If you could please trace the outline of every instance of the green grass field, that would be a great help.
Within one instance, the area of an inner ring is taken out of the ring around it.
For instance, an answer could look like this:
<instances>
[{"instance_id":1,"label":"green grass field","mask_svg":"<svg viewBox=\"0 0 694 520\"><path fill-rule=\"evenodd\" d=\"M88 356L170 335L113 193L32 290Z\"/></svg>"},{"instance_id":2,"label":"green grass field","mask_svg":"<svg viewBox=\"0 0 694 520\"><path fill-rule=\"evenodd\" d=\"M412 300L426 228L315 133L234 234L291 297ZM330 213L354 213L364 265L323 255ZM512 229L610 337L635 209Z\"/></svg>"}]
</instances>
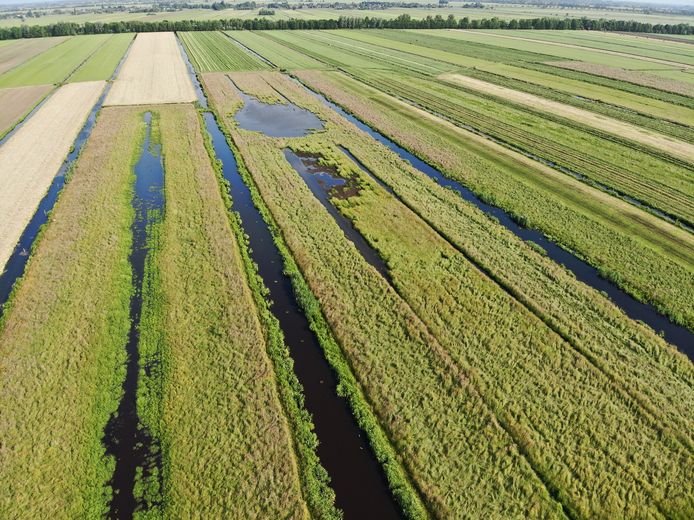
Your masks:
<instances>
[{"instance_id":1,"label":"green grass field","mask_svg":"<svg viewBox=\"0 0 694 520\"><path fill-rule=\"evenodd\" d=\"M0 477L5 484L0 491L0 516L36 519L65 516L102 517L106 512L111 490L106 486L114 467L114 460L106 455L102 442L107 421L117 408L125 375L125 345L130 325L129 313L131 269L128 258L132 240L129 227L133 217L131 202L132 172L131 166L144 132L136 120L116 111L102 115L55 209L18 289L0 323L0 341L3 346L0 356L0 407L4 420L0 426L3 448L0 458Z\"/></svg>"},{"instance_id":2,"label":"green grass field","mask_svg":"<svg viewBox=\"0 0 694 520\"><path fill-rule=\"evenodd\" d=\"M0 76L0 88L46 84L56 84L64 81L96 52L111 39L114 35L90 35L88 36L76 36L42 53Z\"/></svg>"},{"instance_id":3,"label":"green grass field","mask_svg":"<svg viewBox=\"0 0 694 520\"><path fill-rule=\"evenodd\" d=\"M190 32L181 34L181 38L185 45L191 60L197 69L203 72L259 70L267 67L265 63L250 54L222 33L218 32Z\"/></svg>"},{"instance_id":4,"label":"green grass field","mask_svg":"<svg viewBox=\"0 0 694 520\"><path fill-rule=\"evenodd\" d=\"M451 390L432 383L421 371L412 377L409 373L423 362L412 359L396 372L387 371L374 378L374 371L391 355L405 356L395 344L379 337L359 344L361 331L371 325L370 311L379 310L378 320L389 324L388 337L398 338L398 313L386 309L413 312L433 337L428 341L439 357L435 366L470 381L472 394L480 397L478 413L490 413L510 438L542 485L533 492L540 493L544 484L557 491L560 502L577 517L668 511L676 514L689 500L668 496L668 484L647 484L642 494L631 491L659 474L671 475L675 488L684 485L688 466L680 467L678 461L688 456L679 442L692 443L688 435L663 438L652 415L661 406L662 420L687 424L686 407L668 405L672 383L691 370L688 364L652 334L638 337L654 348L652 360L634 350L629 333L616 340L633 374L641 379L614 384L613 347L594 350L609 329L583 315L579 326L544 316L532 300L554 299L558 303L581 286L574 279L562 277L565 290L549 280L530 283L514 271L538 264L530 247L517 241L517 266L501 272L491 257L482 262L494 278L485 275L443 237L470 225L454 216L459 210L440 200L421 179L406 183L411 208L428 214L426 221L369 180L334 147L338 143L353 149L363 163L392 185L401 188L404 164L282 77L265 75L266 80L293 102L311 109L330 123L329 131L304 138L274 139L239 130L231 134L264 200L298 262L378 416L384 419L383 399L416 378L418 391L431 396L419 413L411 417L409 400L399 397L399 414L414 423L416 415L450 406ZM358 176L362 192L337 205L387 262L396 297L337 229L334 222L283 160L281 151L285 147L320 154L345 177ZM472 490L486 498L476 504L475 515L493 515L498 504L472 474L459 470L456 492L446 478L461 455L438 458L442 441L427 430L427 448L405 454L409 473L440 516L457 516ZM217 112L226 114L235 94L222 83L206 86ZM410 447L413 437L394 416L387 427L398 444ZM588 291L578 297L581 307L612 312L598 293ZM645 374L654 370L670 381L655 392ZM556 504L534 502L534 515L557 513ZM485 258L488 231L481 233L476 258ZM505 460L494 457L485 462L486 473L495 472ZM511 494L502 499L508 508L529 498ZM524 307L500 288L497 276L512 295L524 294ZM365 348L376 343L382 346L364 364ZM623 443L612 438L614 430L634 437ZM376 294L392 303L370 307ZM432 480L431 467L446 468L438 479ZM609 488L610 501L592 501L589 496L603 496ZM652 452L644 456L641 446L656 446ZM450 419L439 414L437 429ZM642 456L653 465L649 468L637 459ZM326 73L312 72L301 76L320 77ZM508 255L507 246L500 246L499 255ZM561 301L561 305L574 306L579 302ZM610 409L609 419L597 410ZM499 228L500 245L507 239ZM563 431L570 415L572 428ZM387 391L376 381L388 381ZM634 463L617 463L619 456ZM230 132L235 127L227 115ZM640 393L648 387L648 399ZM505 480L518 478L511 472Z\"/></svg>"},{"instance_id":5,"label":"green grass field","mask_svg":"<svg viewBox=\"0 0 694 520\"><path fill-rule=\"evenodd\" d=\"M110 79L114 72L130 45L133 39L133 34L115 34L102 46L73 74L68 79L69 82L100 80Z\"/></svg>"}]
</instances>

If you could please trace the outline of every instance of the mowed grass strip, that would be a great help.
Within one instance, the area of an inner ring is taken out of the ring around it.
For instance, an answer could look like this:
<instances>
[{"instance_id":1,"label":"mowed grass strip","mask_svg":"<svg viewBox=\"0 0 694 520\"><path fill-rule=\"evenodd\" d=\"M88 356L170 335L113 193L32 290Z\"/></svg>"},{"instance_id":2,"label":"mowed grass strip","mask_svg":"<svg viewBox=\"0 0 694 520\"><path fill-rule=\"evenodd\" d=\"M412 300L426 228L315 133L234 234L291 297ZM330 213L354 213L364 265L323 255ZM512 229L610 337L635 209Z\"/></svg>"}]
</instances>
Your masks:
<instances>
[{"instance_id":1,"label":"mowed grass strip","mask_svg":"<svg viewBox=\"0 0 694 520\"><path fill-rule=\"evenodd\" d=\"M65 41L70 37L64 37L40 38L30 39L12 40L4 41L0 49L0 75L40 53Z\"/></svg>"},{"instance_id":2,"label":"mowed grass strip","mask_svg":"<svg viewBox=\"0 0 694 520\"><path fill-rule=\"evenodd\" d=\"M134 215L131 205L132 169L145 128L130 113L105 110L102 114L54 211L0 325L0 479L0 516L7 518L41 519L50 518L98 518L105 514L110 494L106 484L113 470L113 461L106 458L102 442L107 421L118 405L124 373L125 348L130 322L131 269L128 259L131 243L130 224Z\"/></svg>"},{"instance_id":3,"label":"mowed grass strip","mask_svg":"<svg viewBox=\"0 0 694 520\"><path fill-rule=\"evenodd\" d=\"M206 93L241 152L242 158L309 286L320 302L324 314L369 402L434 516L445 518L458 518L465 515L482 517L535 515L547 518L563 518L559 507L469 383L466 375L455 367L450 357L410 308L344 236L332 218L314 197L284 157L283 148L290 143L301 143L302 139L272 139L255 132L237 131L229 109L238 105L239 100L224 76L204 75Z\"/></svg>"},{"instance_id":4,"label":"mowed grass strip","mask_svg":"<svg viewBox=\"0 0 694 520\"><path fill-rule=\"evenodd\" d=\"M138 33L104 103L106 105L139 105L194 102L197 97L193 86L177 40L174 32L160 32L158 33Z\"/></svg>"},{"instance_id":5,"label":"mowed grass strip","mask_svg":"<svg viewBox=\"0 0 694 520\"><path fill-rule=\"evenodd\" d=\"M185 45L191 60L196 69L201 72L230 71L242 71L267 69L268 65L242 48L222 32L182 32L180 36Z\"/></svg>"},{"instance_id":6,"label":"mowed grass strip","mask_svg":"<svg viewBox=\"0 0 694 520\"><path fill-rule=\"evenodd\" d=\"M97 80L107 80L111 78L115 70L134 38L134 34L115 34L101 47L73 74L68 78L68 82L88 81Z\"/></svg>"},{"instance_id":7,"label":"mowed grass strip","mask_svg":"<svg viewBox=\"0 0 694 520\"><path fill-rule=\"evenodd\" d=\"M263 36L263 32L239 31L230 31L225 34L244 45L265 58L279 68L286 70L317 69L326 68L326 65L306 55Z\"/></svg>"},{"instance_id":8,"label":"mowed grass strip","mask_svg":"<svg viewBox=\"0 0 694 520\"><path fill-rule=\"evenodd\" d=\"M86 35L82 36L75 36L64 42L38 55L0 76L0 88L32 85L55 84L65 81L68 76L80 66L100 47L110 39L113 35Z\"/></svg>"},{"instance_id":9,"label":"mowed grass strip","mask_svg":"<svg viewBox=\"0 0 694 520\"><path fill-rule=\"evenodd\" d=\"M509 211L525 224L541 230L559 243L578 253L636 297L656 304L661 311L680 323L694 328L694 289L690 283L694 262L694 245L690 234L627 203L614 198L569 177L473 135L446 122L339 73L314 71L299 72L301 78L403 146L430 163L440 167L443 172L469 186L486 200Z\"/></svg>"},{"instance_id":10,"label":"mowed grass strip","mask_svg":"<svg viewBox=\"0 0 694 520\"><path fill-rule=\"evenodd\" d=\"M200 515L211 518L310 518L301 490L290 430L279 399L274 369L267 353L267 342L245 274L241 256L202 136L197 113L192 105L151 108L159 115L164 160L166 206L163 222L158 225L156 254L148 263L144 297L141 380L137 407L145 425L162 443L163 463L163 501L157 512L165 518L188 518ZM152 509L142 514L143 519L154 513Z\"/></svg>"},{"instance_id":11,"label":"mowed grass strip","mask_svg":"<svg viewBox=\"0 0 694 520\"><path fill-rule=\"evenodd\" d=\"M53 85L39 85L37 86L21 87L0 89L0 139L9 131L36 105L53 89Z\"/></svg>"}]
</instances>

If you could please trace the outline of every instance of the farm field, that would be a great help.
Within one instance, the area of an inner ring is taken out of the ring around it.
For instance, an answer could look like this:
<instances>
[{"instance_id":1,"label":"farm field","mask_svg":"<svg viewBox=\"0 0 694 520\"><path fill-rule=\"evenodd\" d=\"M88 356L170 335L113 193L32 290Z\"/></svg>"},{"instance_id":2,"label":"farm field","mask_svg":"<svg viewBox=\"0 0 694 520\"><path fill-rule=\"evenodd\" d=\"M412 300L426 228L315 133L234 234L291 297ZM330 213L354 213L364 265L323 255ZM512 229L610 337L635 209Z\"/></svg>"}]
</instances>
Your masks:
<instances>
[{"instance_id":1,"label":"farm field","mask_svg":"<svg viewBox=\"0 0 694 520\"><path fill-rule=\"evenodd\" d=\"M226 71L260 70L266 67L265 63L251 55L223 33L219 32L190 32L181 34L181 39L184 43L189 56L196 69L203 72Z\"/></svg>"},{"instance_id":2,"label":"farm field","mask_svg":"<svg viewBox=\"0 0 694 520\"><path fill-rule=\"evenodd\" d=\"M62 83L104 45L112 39L118 37L111 35L91 35L87 36L76 36L37 55L14 68L0 75L0 88L34 85ZM107 79L111 74L103 74L99 79Z\"/></svg>"},{"instance_id":3,"label":"farm field","mask_svg":"<svg viewBox=\"0 0 694 520\"><path fill-rule=\"evenodd\" d=\"M462 310L454 311L451 306L455 307L453 295L443 296L449 291L443 287L455 287L455 293L465 292L466 296L461 301L470 301L470 309L484 308L493 315L492 307L501 303L492 304L490 300L474 303L476 298L485 299L485 283L461 263L462 257L457 257L454 251L438 253L436 247L451 248L443 239L432 234L431 229L396 201L384 196L385 192L361 176L355 183L361 187L362 192L347 199L344 203L336 202L346 215L353 216L355 225L375 248L381 252L381 256L387 259L388 273L407 307L416 313L446 352L450 354L449 362L453 362L454 370L469 375L473 371L484 379L483 372L493 370L487 362L487 369L482 368L482 359L489 359L489 355L483 355L478 362L473 361L474 355L470 352L463 354L458 351L456 345L468 344L472 339L454 338L449 334L465 328L453 325L454 315L458 315L460 320L466 314ZM342 162L339 151L335 147L338 143L360 152L363 163L367 162L366 157L372 158L381 156L383 152L369 152L366 144L353 135L340 137L336 127L339 123L328 116L323 109L322 116L333 124L326 135L320 134L315 138L309 137L292 140L277 140L273 150L272 141L257 134L241 131L235 135L235 141L272 214L277 220L290 248L299 260L299 266L306 275L309 284L321 301L325 298L324 306L333 310L337 304L332 297L318 288L327 285L324 280L329 274L323 271L336 272L338 267L327 263L336 250L342 251L344 247L335 239L328 240L327 235L317 235L318 221L329 233L331 218L317 206L314 198L298 179L290 184L290 172L278 153L287 146L299 151L320 155L337 166L340 176L349 179L358 171ZM490 392L481 392L483 401L496 416L500 424L515 432L517 428L509 426L511 418L499 413L506 406L511 406L510 388L520 387L529 392L529 380L537 380L537 376L530 376L527 383L510 384L499 395L504 395L504 406L496 406L493 396L492 382L506 379L499 373L477 386ZM291 102L318 111L316 104L305 92L301 94L285 80L281 81L275 77L263 76L269 83ZM229 82L224 83L218 79L205 80L209 91L228 89L226 95L212 94L213 100L221 98L227 103L233 103L233 88ZM523 451L535 471L539 473L541 480L546 481L548 474L541 469L542 465L537 455L533 455L532 448L526 446ZM567 497L570 507L588 516L607 513L607 509L599 510L591 509L587 503L572 502L572 498ZM529 359L522 361L516 357L514 365L516 376L533 373ZM552 334L540 340L542 325L534 332L527 331L529 337L549 348L556 339L550 339ZM574 396L580 394L579 385L573 388L568 373L562 377L563 382L562 389ZM431 306L431 299L427 306L415 295L421 295L425 289L434 300L446 302L441 308ZM431 489L433 482L427 480L427 474L419 474L417 478L422 488ZM599 377L587 375L593 374L593 368L586 367L586 376L597 378L585 388L593 388L601 385ZM599 436L596 423L587 418L586 432L592 431L592 435ZM572 455L565 452L546 468L555 466L560 459L565 460ZM437 467L446 462L431 458L428 465ZM327 319L335 329L338 317L327 315ZM475 324L474 331L491 330L488 326ZM616 393L612 399L612 406L617 406L621 400ZM330 285L333 291L345 282L333 281ZM559 432L556 427L548 426L549 430L544 432L543 436L550 435L548 431ZM577 369L576 361L567 361L572 371ZM352 293L367 296L368 292L364 288ZM437 502L442 501L443 497L435 495L428 498ZM227 113L228 109L223 105L218 107L219 113ZM637 427L632 430L629 426L629 431L646 432L643 428ZM572 486L568 481L559 487L568 489ZM330 145L327 140L329 135L333 135L334 144ZM508 348L508 343L514 344L514 339L505 341L499 338ZM370 224L388 228L392 234ZM416 260L407 261L407 255L416 256ZM422 280L426 280L426 289L418 284ZM312 228L306 229L306 221L313 223ZM614 512L627 506L623 505L615 506ZM367 390L371 403L375 400L372 394ZM434 280L442 276L440 287ZM545 448L542 452L545 459L549 456ZM379 172L384 170L385 164L379 164ZM345 338L339 333L338 340L345 342ZM571 432L575 435L579 429L577 425ZM344 261L346 252L337 256ZM621 420L642 420L634 418L626 419L626 414ZM444 516L452 514L455 509L450 509ZM294 196L299 200L295 203L290 203ZM500 366L508 366L508 362L500 362ZM504 305L506 315L511 311ZM360 370L367 369L356 368L358 379ZM609 394L608 386L601 387ZM495 328L496 338L501 332ZM437 323L447 324L442 329ZM616 489L614 484L609 484L610 489ZM522 311L514 321L521 319ZM526 323L532 328L532 319ZM556 442L565 448L566 443ZM570 463L576 472L577 465ZM270 159L273 154L280 159ZM401 272L398 262L403 262ZM392 385L398 386L397 378ZM555 370L559 370L559 365L554 365ZM526 435L533 435L526 429ZM465 286L471 287L466 293ZM605 427L608 432L613 427ZM437 265L441 258L446 259ZM673 509L679 507L673 503ZM313 237L314 242L307 242ZM295 212L301 207L301 212ZM625 404L627 410L630 405ZM356 265L351 269L356 270Z\"/></svg>"},{"instance_id":4,"label":"farm field","mask_svg":"<svg viewBox=\"0 0 694 520\"><path fill-rule=\"evenodd\" d=\"M111 78L116 68L123 58L133 39L133 34L115 34L95 52L89 58L85 63L76 70L73 74L69 76L68 81L73 82L97 80L101 79L104 80Z\"/></svg>"},{"instance_id":5,"label":"farm field","mask_svg":"<svg viewBox=\"0 0 694 520\"><path fill-rule=\"evenodd\" d=\"M100 95L105 84L97 81L66 85L58 89L25 124L0 147L0 181L3 187L0 197L0 219L4 223L0 232L0 265L4 266L21 234L62 163L90 111Z\"/></svg>"},{"instance_id":6,"label":"farm field","mask_svg":"<svg viewBox=\"0 0 694 520\"><path fill-rule=\"evenodd\" d=\"M65 41L67 37L56 37L54 38L41 38L2 42L5 44L0 47L0 75L29 59Z\"/></svg>"},{"instance_id":7,"label":"farm field","mask_svg":"<svg viewBox=\"0 0 694 520\"><path fill-rule=\"evenodd\" d=\"M588 520L595 518L689 518L694 516L694 182L694 48L666 37L590 31L402 29L262 30L196 31L106 34L0 42L0 203L0 455L0 518L178 518L407 519L508 518ZM78 5L66 20L180 20L192 12L208 18L257 17L257 9L184 9L167 13L87 13ZM483 8L451 7L369 10L369 16L530 12L550 16L594 11L488 4ZM280 8L266 18L364 16L364 9Z\"/></svg>"},{"instance_id":8,"label":"farm field","mask_svg":"<svg viewBox=\"0 0 694 520\"><path fill-rule=\"evenodd\" d=\"M40 85L36 86L22 87L0 89L0 138L6 134L12 127L53 89L51 85Z\"/></svg>"},{"instance_id":9,"label":"farm field","mask_svg":"<svg viewBox=\"0 0 694 520\"><path fill-rule=\"evenodd\" d=\"M131 161L142 133L123 112L101 113L100 120L59 203L31 261L31 266L11 302L12 310L4 315L0 337L2 348L0 403L3 419L0 429L3 440L0 469L3 482L0 509L5 517L42 518L61 515L98 517L106 513L109 496L104 485L113 469L102 444L103 431L111 413L116 409L126 353L123 347L129 328L128 302L130 294L128 253L131 241L128 228L131 218L130 193Z\"/></svg>"},{"instance_id":10,"label":"farm field","mask_svg":"<svg viewBox=\"0 0 694 520\"><path fill-rule=\"evenodd\" d=\"M118 75L105 101L105 105L128 105L191 102L195 100L195 93L186 69L179 45L173 33L141 33L134 41Z\"/></svg>"}]
</instances>

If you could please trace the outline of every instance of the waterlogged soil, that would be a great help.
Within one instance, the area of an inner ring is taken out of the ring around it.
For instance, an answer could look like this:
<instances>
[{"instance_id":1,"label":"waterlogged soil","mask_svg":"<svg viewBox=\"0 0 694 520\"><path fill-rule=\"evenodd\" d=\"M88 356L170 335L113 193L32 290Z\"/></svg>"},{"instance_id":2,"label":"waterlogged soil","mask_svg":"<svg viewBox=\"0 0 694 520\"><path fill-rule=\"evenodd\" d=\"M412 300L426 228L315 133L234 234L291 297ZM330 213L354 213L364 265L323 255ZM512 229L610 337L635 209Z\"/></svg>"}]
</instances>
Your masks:
<instances>
[{"instance_id":1,"label":"waterlogged soil","mask_svg":"<svg viewBox=\"0 0 694 520\"><path fill-rule=\"evenodd\" d=\"M137 413L137 388L140 365L139 346L140 332L139 328L142 308L142 290L146 261L150 248L148 237L150 226L161 219L164 205L163 185L164 181L164 172L161 155L161 145L151 141L152 115L148 111L145 115L147 131L142 154L134 169L135 175L133 202L135 217L131 227L133 238L130 259L132 270L134 292L131 298L130 307L131 326L126 347L128 357L122 399L115 415L111 417L106 427L104 438L107 453L115 457L116 463L114 474L110 483L114 493L111 505L110 518L119 519L132 518L137 506L134 494L135 477L138 468L142 468L145 474L152 470L150 466L159 464L158 453L148 433L138 427L139 421Z\"/></svg>"},{"instance_id":2,"label":"waterlogged soil","mask_svg":"<svg viewBox=\"0 0 694 520\"><path fill-rule=\"evenodd\" d=\"M340 176L335 168L321 163L319 156L285 149L284 153L287 160L302 178L313 194L321 203L336 222L347 238L351 241L367 262L373 266L385 279L390 280L387 266L376 250L372 248L348 218L342 215L331 201L332 198L348 198L359 194L359 188L353 179L345 179Z\"/></svg>"},{"instance_id":3,"label":"waterlogged soil","mask_svg":"<svg viewBox=\"0 0 694 520\"><path fill-rule=\"evenodd\" d=\"M205 113L204 118L217 157L222 163L223 176L229 183L233 203L232 210L238 212L241 218L244 232L248 235L251 256L265 285L270 290L271 310L278 320L285 336L285 342L294 361L294 370L304 390L305 399L304 406L311 415L319 442L317 453L322 464L329 474L336 497L336 506L342 510L346 519L376 518L384 520L402 518L402 513L389 489L381 467L369 445L366 435L358 426L345 399L337 394L337 378L325 357L321 346L295 297L291 282L284 274L284 261L274 242L269 228L253 202L250 191L239 174L235 158L212 113ZM329 180L324 177L327 186Z\"/></svg>"},{"instance_id":4,"label":"waterlogged soil","mask_svg":"<svg viewBox=\"0 0 694 520\"><path fill-rule=\"evenodd\" d=\"M291 103L273 104L265 103L252 96L245 93L234 85L238 94L243 99L243 106L234 116L241 129L260 132L271 137L300 137L315 131L323 130L323 123L313 112L299 107Z\"/></svg>"}]
</instances>

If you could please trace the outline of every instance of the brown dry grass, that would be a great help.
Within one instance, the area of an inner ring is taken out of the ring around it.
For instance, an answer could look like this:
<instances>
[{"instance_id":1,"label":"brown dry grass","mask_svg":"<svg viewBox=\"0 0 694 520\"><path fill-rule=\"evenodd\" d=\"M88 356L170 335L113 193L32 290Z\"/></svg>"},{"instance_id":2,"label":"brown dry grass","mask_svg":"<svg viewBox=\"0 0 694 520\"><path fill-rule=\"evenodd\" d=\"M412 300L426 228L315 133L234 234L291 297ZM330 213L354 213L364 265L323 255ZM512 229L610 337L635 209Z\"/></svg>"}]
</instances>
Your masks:
<instances>
[{"instance_id":1,"label":"brown dry grass","mask_svg":"<svg viewBox=\"0 0 694 520\"><path fill-rule=\"evenodd\" d=\"M0 48L0 74L9 70L48 49L65 41L69 37L56 37L52 38L42 38L22 40L15 41Z\"/></svg>"},{"instance_id":2,"label":"brown dry grass","mask_svg":"<svg viewBox=\"0 0 694 520\"><path fill-rule=\"evenodd\" d=\"M0 136L4 135L19 119L33 108L53 87L52 85L41 85L34 86L0 89Z\"/></svg>"},{"instance_id":3,"label":"brown dry grass","mask_svg":"<svg viewBox=\"0 0 694 520\"><path fill-rule=\"evenodd\" d=\"M601 76L667 91L687 96L694 96L694 84L684 82L665 78L643 72L627 70L623 68L577 61L557 61L547 63L554 66Z\"/></svg>"},{"instance_id":4,"label":"brown dry grass","mask_svg":"<svg viewBox=\"0 0 694 520\"><path fill-rule=\"evenodd\" d=\"M571 119L591 127L608 132L644 145L656 148L687 161L694 161L694 145L652 131L593 112L531 94L515 90L473 78L455 74L443 74L440 78L480 92L493 95L510 101L546 112Z\"/></svg>"},{"instance_id":5,"label":"brown dry grass","mask_svg":"<svg viewBox=\"0 0 694 520\"><path fill-rule=\"evenodd\" d=\"M0 220L3 224L0 228L0 266L4 266L20 236L70 149L89 112L97 100L105 85L103 81L70 84L62 87L0 148Z\"/></svg>"},{"instance_id":6,"label":"brown dry grass","mask_svg":"<svg viewBox=\"0 0 694 520\"><path fill-rule=\"evenodd\" d=\"M179 103L192 102L196 100L196 95L174 33L139 33L133 43L127 58L105 101L105 105L133 105Z\"/></svg>"}]
</instances>

